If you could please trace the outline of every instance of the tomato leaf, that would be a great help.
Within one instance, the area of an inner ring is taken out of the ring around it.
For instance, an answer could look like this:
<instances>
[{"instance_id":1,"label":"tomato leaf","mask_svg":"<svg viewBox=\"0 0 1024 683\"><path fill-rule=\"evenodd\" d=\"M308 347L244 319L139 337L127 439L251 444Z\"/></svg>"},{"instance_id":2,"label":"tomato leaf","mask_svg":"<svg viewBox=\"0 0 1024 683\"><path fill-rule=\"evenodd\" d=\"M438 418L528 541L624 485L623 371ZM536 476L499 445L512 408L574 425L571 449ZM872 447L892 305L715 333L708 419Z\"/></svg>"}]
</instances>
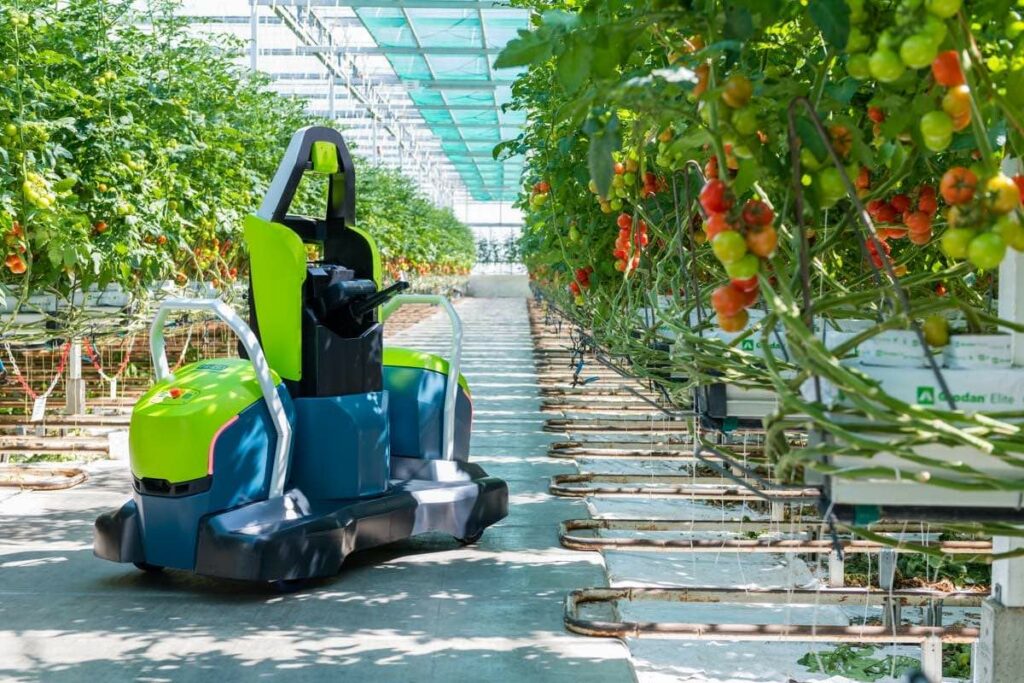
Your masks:
<instances>
[{"instance_id":1,"label":"tomato leaf","mask_svg":"<svg viewBox=\"0 0 1024 683\"><path fill-rule=\"evenodd\" d=\"M541 29L534 31L519 29L519 37L511 40L498 56L494 64L494 68L499 69L528 65L540 62L550 57L552 52L552 43L548 32Z\"/></svg>"},{"instance_id":2,"label":"tomato leaf","mask_svg":"<svg viewBox=\"0 0 1024 683\"><path fill-rule=\"evenodd\" d=\"M797 133L803 145L809 149L819 161L825 160L828 154L826 146L814 125L810 120L804 117L797 117L796 124Z\"/></svg>"},{"instance_id":3,"label":"tomato leaf","mask_svg":"<svg viewBox=\"0 0 1024 683\"><path fill-rule=\"evenodd\" d=\"M754 25L752 16L750 10L742 7L734 7L726 9L725 18L724 36L727 38L744 41L750 38L754 33Z\"/></svg>"},{"instance_id":4,"label":"tomato leaf","mask_svg":"<svg viewBox=\"0 0 1024 683\"><path fill-rule=\"evenodd\" d=\"M844 49L848 41L850 30L850 9L844 0L808 0L808 12L821 32L826 41L834 48L838 50Z\"/></svg>"},{"instance_id":5,"label":"tomato leaf","mask_svg":"<svg viewBox=\"0 0 1024 683\"><path fill-rule=\"evenodd\" d=\"M557 72L561 83L568 93L576 93L589 76L591 63L593 58L593 51L589 45L579 39L570 41L565 51L558 57Z\"/></svg>"},{"instance_id":6,"label":"tomato leaf","mask_svg":"<svg viewBox=\"0 0 1024 683\"><path fill-rule=\"evenodd\" d=\"M829 83L825 86L825 90L828 95L839 103L845 104L849 104L859 88L861 83L852 78L847 78L837 83Z\"/></svg>"},{"instance_id":7,"label":"tomato leaf","mask_svg":"<svg viewBox=\"0 0 1024 683\"><path fill-rule=\"evenodd\" d=\"M757 180L760 174L761 170L756 161L752 159L744 159L739 161L739 167L737 173L732 182L732 189L738 195L742 195L748 191Z\"/></svg>"},{"instance_id":8,"label":"tomato leaf","mask_svg":"<svg viewBox=\"0 0 1024 683\"><path fill-rule=\"evenodd\" d=\"M595 130L590 135L590 140L588 152L588 165L591 177L596 185L600 196L605 197L609 195L613 174L613 161L612 154L621 147L621 139L619 133L617 115L613 114L607 124L602 128Z\"/></svg>"}]
</instances>

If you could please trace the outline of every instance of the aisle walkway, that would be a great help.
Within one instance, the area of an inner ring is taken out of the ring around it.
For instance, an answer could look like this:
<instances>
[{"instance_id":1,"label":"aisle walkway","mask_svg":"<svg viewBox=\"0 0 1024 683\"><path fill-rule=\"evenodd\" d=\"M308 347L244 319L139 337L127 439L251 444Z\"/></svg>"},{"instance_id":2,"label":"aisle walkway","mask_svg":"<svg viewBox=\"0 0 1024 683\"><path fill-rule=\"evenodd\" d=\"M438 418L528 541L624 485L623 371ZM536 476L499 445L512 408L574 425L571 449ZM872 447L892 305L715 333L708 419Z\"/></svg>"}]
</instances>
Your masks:
<instances>
[{"instance_id":1,"label":"aisle walkway","mask_svg":"<svg viewBox=\"0 0 1024 683\"><path fill-rule=\"evenodd\" d=\"M510 483L511 517L487 532L477 547L462 548L446 537L428 537L353 557L341 575L295 595L280 596L246 585L201 579L178 573L154 577L91 557L91 524L97 514L120 503L128 494L126 463L108 463L95 468L89 484L68 492L0 494L0 680L91 681L99 680L196 681L358 681L627 682L635 680L622 643L571 637L561 627L562 601L567 589L605 583L600 555L562 550L557 544L557 520L586 515L581 503L554 499L546 494L548 476L565 468L544 457L549 437L542 433L525 300L466 299L458 306L466 328L464 371L474 391L475 424L473 447L476 462ZM407 342L414 338L445 346L445 321L437 315L398 336Z\"/></svg>"}]
</instances>

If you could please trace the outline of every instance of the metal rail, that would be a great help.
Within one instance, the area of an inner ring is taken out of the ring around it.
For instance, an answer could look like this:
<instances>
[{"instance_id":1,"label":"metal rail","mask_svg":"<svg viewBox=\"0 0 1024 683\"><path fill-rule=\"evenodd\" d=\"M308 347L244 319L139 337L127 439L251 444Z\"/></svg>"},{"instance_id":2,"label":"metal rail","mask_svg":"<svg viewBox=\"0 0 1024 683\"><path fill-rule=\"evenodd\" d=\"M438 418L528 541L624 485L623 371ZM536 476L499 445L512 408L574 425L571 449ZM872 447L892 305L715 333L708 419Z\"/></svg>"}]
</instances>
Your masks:
<instances>
[{"instance_id":1,"label":"metal rail","mask_svg":"<svg viewBox=\"0 0 1024 683\"><path fill-rule=\"evenodd\" d=\"M769 494L759 494L745 487L723 485L721 477L712 479L681 475L623 474L613 473L568 473L553 475L548 490L554 495L564 497L585 497L590 496L671 498L682 497L712 501L745 502L768 501L772 502L803 503L817 502L820 498L820 492L814 488L774 491ZM596 483L620 484L616 486L601 486Z\"/></svg>"},{"instance_id":2,"label":"metal rail","mask_svg":"<svg viewBox=\"0 0 1024 683\"><path fill-rule=\"evenodd\" d=\"M592 535L581 535L573 532L625 531L696 533L718 532L735 533L762 533L815 535L825 523L821 520L798 521L787 524L738 520L722 522L710 521L628 519L572 519L561 522L559 529L559 540L565 548L583 551L621 550L665 552L717 552L831 554L839 545L844 553L878 553L886 549L900 553L900 549L876 542L856 539L782 539L778 538L708 539L614 538ZM943 553L953 555L989 555L993 552L991 540L971 540L967 541L944 541L933 544ZM905 525L889 524L876 526L871 529L881 533L897 533L916 534Z\"/></svg>"},{"instance_id":3,"label":"metal rail","mask_svg":"<svg viewBox=\"0 0 1024 683\"><path fill-rule=\"evenodd\" d=\"M544 425L544 431L553 432L600 432L659 433L688 434L692 432L682 421L668 420L647 420L643 419L629 420L580 420L556 418L546 419Z\"/></svg>"},{"instance_id":4,"label":"metal rail","mask_svg":"<svg viewBox=\"0 0 1024 683\"><path fill-rule=\"evenodd\" d=\"M82 469L71 467L44 467L17 465L5 465L0 468L0 487L12 487L27 490L56 490L67 489L81 484L88 480L88 475Z\"/></svg>"},{"instance_id":5,"label":"metal rail","mask_svg":"<svg viewBox=\"0 0 1024 683\"><path fill-rule=\"evenodd\" d=\"M609 621L584 618L579 613L581 605L610 604L621 602L669 602L703 604L712 603L802 605L864 605L882 607L889 601L903 607L933 607L936 603L957 607L980 607L986 595L976 592L944 592L928 590L828 589L819 590L807 589L673 588L634 587L630 588L587 588L570 592L565 600L564 623L569 631L586 636L627 638L655 637L660 639L750 641L842 642L896 644L923 644L935 637L943 643L973 643L979 638L979 629L965 626L812 625Z\"/></svg>"}]
</instances>

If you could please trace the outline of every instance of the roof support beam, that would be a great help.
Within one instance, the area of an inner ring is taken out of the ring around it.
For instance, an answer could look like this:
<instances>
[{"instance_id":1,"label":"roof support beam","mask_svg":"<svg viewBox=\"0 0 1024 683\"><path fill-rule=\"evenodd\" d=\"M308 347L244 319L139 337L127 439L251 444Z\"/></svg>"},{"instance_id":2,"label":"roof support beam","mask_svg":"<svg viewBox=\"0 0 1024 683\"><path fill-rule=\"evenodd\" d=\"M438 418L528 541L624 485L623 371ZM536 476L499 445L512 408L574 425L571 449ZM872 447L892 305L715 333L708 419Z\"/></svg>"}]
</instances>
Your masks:
<instances>
[{"instance_id":1,"label":"roof support beam","mask_svg":"<svg viewBox=\"0 0 1024 683\"><path fill-rule=\"evenodd\" d=\"M495 81L449 79L427 80L404 80L394 75L381 74L349 79L354 84L372 83L377 86L396 86L403 87L407 90L447 90L492 91L501 87L510 87L514 81L508 79ZM279 82L298 81L316 81L319 85L327 80L322 73L267 73ZM287 48L261 50L261 54L280 56L303 56L295 49ZM304 56L311 56L322 57L327 54L336 54L345 55L346 51L335 51L318 51ZM338 84L347 84L342 78Z\"/></svg>"},{"instance_id":2,"label":"roof support beam","mask_svg":"<svg viewBox=\"0 0 1024 683\"><path fill-rule=\"evenodd\" d=\"M312 55L330 52L341 54L376 56L442 55L447 56L478 56L482 54L491 55L499 54L501 50L497 48L483 50L473 47L444 47L414 46L391 47L369 46L329 46L315 45L313 46L299 46L295 48L273 48L264 50L263 54L282 56L305 55Z\"/></svg>"},{"instance_id":3,"label":"roof support beam","mask_svg":"<svg viewBox=\"0 0 1024 683\"><path fill-rule=\"evenodd\" d=\"M256 4L263 6L278 7L346 7L355 9L368 8L378 8L393 9L397 8L412 9L463 9L467 10L488 9L511 9L509 0L255 0Z\"/></svg>"}]
</instances>

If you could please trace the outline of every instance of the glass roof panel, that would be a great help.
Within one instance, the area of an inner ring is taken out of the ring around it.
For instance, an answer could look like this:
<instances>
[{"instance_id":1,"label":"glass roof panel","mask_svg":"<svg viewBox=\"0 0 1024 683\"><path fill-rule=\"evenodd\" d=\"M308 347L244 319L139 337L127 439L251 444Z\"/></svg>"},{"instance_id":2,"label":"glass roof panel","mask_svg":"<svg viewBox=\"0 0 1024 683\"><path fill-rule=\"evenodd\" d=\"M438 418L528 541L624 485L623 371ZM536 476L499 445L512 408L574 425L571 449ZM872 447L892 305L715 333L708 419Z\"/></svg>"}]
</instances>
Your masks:
<instances>
[{"instance_id":1,"label":"glass roof panel","mask_svg":"<svg viewBox=\"0 0 1024 683\"><path fill-rule=\"evenodd\" d=\"M519 112L503 113L497 108L511 100L510 82L518 70L494 70L493 65L499 50L521 30L528 27L529 11L505 7L481 8L474 3L466 8L423 8L384 7L355 9L355 14L380 48L400 80L407 83L411 99L474 199L513 199L523 166L521 160L493 161L491 151L498 142L516 137L526 118Z\"/></svg>"}]
</instances>

